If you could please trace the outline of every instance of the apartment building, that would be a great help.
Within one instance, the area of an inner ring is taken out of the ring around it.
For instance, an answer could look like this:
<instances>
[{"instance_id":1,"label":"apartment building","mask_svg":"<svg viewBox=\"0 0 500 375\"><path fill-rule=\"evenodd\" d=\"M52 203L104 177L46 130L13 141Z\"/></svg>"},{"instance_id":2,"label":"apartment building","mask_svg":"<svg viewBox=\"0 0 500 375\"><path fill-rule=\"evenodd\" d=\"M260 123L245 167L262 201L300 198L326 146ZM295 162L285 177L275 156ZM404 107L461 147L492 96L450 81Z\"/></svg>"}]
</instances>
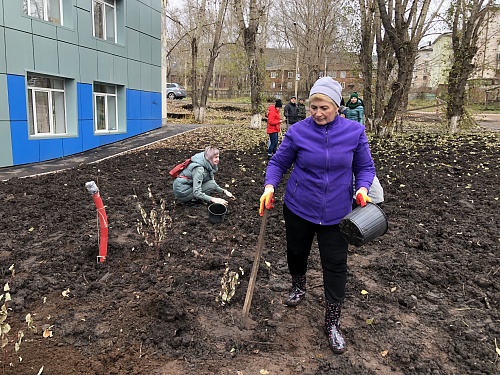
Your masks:
<instances>
[{"instance_id":1,"label":"apartment building","mask_svg":"<svg viewBox=\"0 0 500 375\"><path fill-rule=\"evenodd\" d=\"M0 167L32 163L63 157L105 145L161 127L161 44L160 40L161 14L161 0L0 0Z\"/></svg>"}]
</instances>

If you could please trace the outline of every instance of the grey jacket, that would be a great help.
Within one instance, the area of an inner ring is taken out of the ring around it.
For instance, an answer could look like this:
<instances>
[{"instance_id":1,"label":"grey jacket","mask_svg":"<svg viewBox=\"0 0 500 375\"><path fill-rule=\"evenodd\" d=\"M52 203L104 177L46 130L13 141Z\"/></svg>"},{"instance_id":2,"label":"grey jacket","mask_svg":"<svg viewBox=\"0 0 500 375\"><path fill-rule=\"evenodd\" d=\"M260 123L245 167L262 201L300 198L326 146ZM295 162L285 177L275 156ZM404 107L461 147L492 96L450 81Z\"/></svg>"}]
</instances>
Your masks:
<instances>
[{"instance_id":1,"label":"grey jacket","mask_svg":"<svg viewBox=\"0 0 500 375\"><path fill-rule=\"evenodd\" d=\"M191 162L179 175L173 182L173 190L176 198L184 198L192 193L195 198L209 202L211 198L203 190L203 185L210 181L211 190L218 192L223 192L223 189L215 183L214 174L219 169L216 165L212 166L208 160L204 156L204 151L196 154L191 158Z\"/></svg>"}]
</instances>

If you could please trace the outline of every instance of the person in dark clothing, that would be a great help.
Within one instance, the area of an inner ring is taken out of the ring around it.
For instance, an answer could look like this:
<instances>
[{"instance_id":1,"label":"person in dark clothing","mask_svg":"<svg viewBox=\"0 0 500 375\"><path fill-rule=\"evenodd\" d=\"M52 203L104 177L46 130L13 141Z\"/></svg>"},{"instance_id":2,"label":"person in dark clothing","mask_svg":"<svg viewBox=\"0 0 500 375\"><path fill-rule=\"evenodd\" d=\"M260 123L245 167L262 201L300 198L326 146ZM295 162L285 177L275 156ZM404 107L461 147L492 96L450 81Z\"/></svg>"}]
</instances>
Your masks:
<instances>
[{"instance_id":1,"label":"person in dark clothing","mask_svg":"<svg viewBox=\"0 0 500 375\"><path fill-rule=\"evenodd\" d=\"M298 117L296 101L296 97L292 96L289 103L285 106L284 111L284 115L286 119L287 127L286 125L286 130L292 125L298 121Z\"/></svg>"},{"instance_id":2,"label":"person in dark clothing","mask_svg":"<svg viewBox=\"0 0 500 375\"><path fill-rule=\"evenodd\" d=\"M299 102L297 105L298 121L300 121L306 118L306 109L303 98L301 98L300 97Z\"/></svg>"}]
</instances>

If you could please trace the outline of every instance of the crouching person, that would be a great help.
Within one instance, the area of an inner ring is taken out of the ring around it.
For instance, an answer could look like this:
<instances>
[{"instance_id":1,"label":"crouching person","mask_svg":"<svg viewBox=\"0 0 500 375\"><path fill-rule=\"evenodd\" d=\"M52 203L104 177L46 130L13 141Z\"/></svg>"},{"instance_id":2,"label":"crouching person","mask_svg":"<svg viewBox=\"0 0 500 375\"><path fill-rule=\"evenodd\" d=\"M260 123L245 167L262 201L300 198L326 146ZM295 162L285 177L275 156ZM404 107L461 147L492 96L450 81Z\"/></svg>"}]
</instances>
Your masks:
<instances>
[{"instance_id":1,"label":"crouching person","mask_svg":"<svg viewBox=\"0 0 500 375\"><path fill-rule=\"evenodd\" d=\"M214 147L209 146L202 152L196 154L191 158L191 162L185 169L181 171L178 177L173 181L173 191L176 199L181 202L189 204L200 203L218 203L227 206L228 202L224 199L211 196L214 193L223 193L229 198L235 198L229 191L222 188L217 184L214 178L214 173L217 172L220 158L218 149Z\"/></svg>"}]
</instances>

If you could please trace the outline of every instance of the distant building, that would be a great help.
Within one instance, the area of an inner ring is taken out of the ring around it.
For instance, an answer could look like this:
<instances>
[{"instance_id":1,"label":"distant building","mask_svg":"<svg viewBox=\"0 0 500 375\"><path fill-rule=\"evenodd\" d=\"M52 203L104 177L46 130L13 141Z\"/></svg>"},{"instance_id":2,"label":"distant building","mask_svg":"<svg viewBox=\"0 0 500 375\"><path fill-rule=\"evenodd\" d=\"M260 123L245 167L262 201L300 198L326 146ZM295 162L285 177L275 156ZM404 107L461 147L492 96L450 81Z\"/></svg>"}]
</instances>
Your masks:
<instances>
[{"instance_id":1,"label":"distant building","mask_svg":"<svg viewBox=\"0 0 500 375\"><path fill-rule=\"evenodd\" d=\"M343 93L345 97L349 96L351 92L356 91L362 94L362 80L357 55L352 54L347 56L335 56L327 60L323 66L312 71L312 75L308 77L307 74L309 67L303 65L302 59L299 59L299 73L298 96L307 98L311 87L318 78L325 76L330 76L339 82L343 89ZM287 99L294 93L296 73L296 52L292 49L278 49L268 48L266 51L266 73L264 87L264 91L270 97L279 97Z\"/></svg>"},{"instance_id":2,"label":"distant building","mask_svg":"<svg viewBox=\"0 0 500 375\"><path fill-rule=\"evenodd\" d=\"M480 31L479 38L478 51L474 59L474 63L476 67L470 79L481 80L483 84L490 85L500 84L500 8L496 7L488 8L488 11L485 17L485 23Z\"/></svg>"},{"instance_id":3,"label":"distant building","mask_svg":"<svg viewBox=\"0 0 500 375\"><path fill-rule=\"evenodd\" d=\"M38 162L74 154L114 142L161 127L161 44L160 40L161 12L161 0L80 0L76 1L56 0L0 0L0 167Z\"/></svg>"}]
</instances>

